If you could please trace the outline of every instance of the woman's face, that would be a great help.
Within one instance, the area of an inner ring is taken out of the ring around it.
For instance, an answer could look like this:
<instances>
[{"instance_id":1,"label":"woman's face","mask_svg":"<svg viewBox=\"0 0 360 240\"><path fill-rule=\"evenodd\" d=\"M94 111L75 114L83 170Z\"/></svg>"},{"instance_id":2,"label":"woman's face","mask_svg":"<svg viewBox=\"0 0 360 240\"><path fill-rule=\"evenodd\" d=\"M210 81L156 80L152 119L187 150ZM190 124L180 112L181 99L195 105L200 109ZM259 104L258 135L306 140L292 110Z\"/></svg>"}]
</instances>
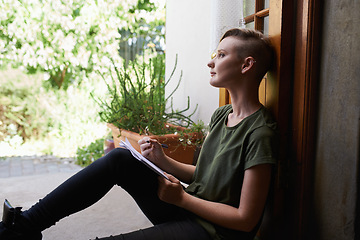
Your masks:
<instances>
[{"instance_id":1,"label":"woman's face","mask_svg":"<svg viewBox=\"0 0 360 240\"><path fill-rule=\"evenodd\" d=\"M218 46L215 57L209 61L208 66L210 69L211 78L210 80L210 84L215 87L220 87L229 88L233 84L239 81L239 77L240 77L242 73L241 69L242 71L243 60L239 58L238 54L238 50L242 42L243 41L239 39L234 37L227 37L221 41Z\"/></svg>"}]
</instances>

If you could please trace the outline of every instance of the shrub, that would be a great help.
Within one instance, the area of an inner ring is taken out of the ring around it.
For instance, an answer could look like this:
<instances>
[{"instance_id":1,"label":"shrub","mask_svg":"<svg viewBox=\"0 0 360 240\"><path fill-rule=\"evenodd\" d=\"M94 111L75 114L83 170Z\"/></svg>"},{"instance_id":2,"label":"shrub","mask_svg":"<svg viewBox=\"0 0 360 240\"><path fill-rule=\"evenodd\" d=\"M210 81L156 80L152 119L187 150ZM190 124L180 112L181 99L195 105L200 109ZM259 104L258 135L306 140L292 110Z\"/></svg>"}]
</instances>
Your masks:
<instances>
[{"instance_id":1,"label":"shrub","mask_svg":"<svg viewBox=\"0 0 360 240\"><path fill-rule=\"evenodd\" d=\"M76 156L77 159L75 163L81 166L87 166L97 159L103 156L104 154L104 139L98 139L93 142L91 142L88 146L80 147L77 149Z\"/></svg>"},{"instance_id":2,"label":"shrub","mask_svg":"<svg viewBox=\"0 0 360 240\"><path fill-rule=\"evenodd\" d=\"M38 88L33 88L25 85L17 87L13 81L7 81L2 84L0 91L0 141L6 141L13 145L20 144L31 138L44 138L53 125L52 119L46 117L46 110L43 105L38 101L42 91Z\"/></svg>"},{"instance_id":3,"label":"shrub","mask_svg":"<svg viewBox=\"0 0 360 240\"><path fill-rule=\"evenodd\" d=\"M49 91L41 87L41 75L39 74L29 76L16 70L0 71L1 76L0 81L1 86L0 91L0 107L1 111L0 118L0 155L48 154L53 154L62 157L70 157L75 155L78 146L89 144L95 139L100 138L107 134L107 129L104 123L101 122L98 116L99 109L94 103L90 96L90 92L94 91L99 95L104 94L105 90L101 81L95 80L87 84L83 83L81 88L75 87L71 87L64 91Z\"/></svg>"}]
</instances>

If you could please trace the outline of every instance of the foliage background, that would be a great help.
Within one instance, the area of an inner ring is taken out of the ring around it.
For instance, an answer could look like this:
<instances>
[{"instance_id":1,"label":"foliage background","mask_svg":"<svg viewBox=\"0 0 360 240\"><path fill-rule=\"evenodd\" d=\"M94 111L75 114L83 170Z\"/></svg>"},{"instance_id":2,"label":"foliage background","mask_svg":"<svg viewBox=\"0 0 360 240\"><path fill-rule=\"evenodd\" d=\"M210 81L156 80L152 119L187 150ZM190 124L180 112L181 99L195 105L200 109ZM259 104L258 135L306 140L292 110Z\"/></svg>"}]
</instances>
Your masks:
<instances>
[{"instance_id":1,"label":"foliage background","mask_svg":"<svg viewBox=\"0 0 360 240\"><path fill-rule=\"evenodd\" d=\"M144 45L151 45L152 48L164 49L164 40L165 10L162 1L140 0L111 0L107 1L97 0L0 0L0 7L0 78L0 155L14 155L41 153L63 156L75 156L77 147L86 145L107 135L107 128L98 117L98 107L90 96L90 92L97 96L105 96L106 88L98 73L106 75L112 58L122 66L122 58L132 60Z\"/></svg>"},{"instance_id":2,"label":"foliage background","mask_svg":"<svg viewBox=\"0 0 360 240\"><path fill-rule=\"evenodd\" d=\"M103 85L98 81L93 81L88 84L83 84L81 88L71 86L65 91L49 91L42 87L42 74L28 75L13 69L9 69L1 72L0 109L0 153L2 156L11 155L20 155L51 154L62 157L74 156L78 147L88 144L95 139L102 138L108 133L105 124L101 122L98 116L98 109L96 105L89 95L89 91L95 91L99 94L105 90Z\"/></svg>"},{"instance_id":3,"label":"foliage background","mask_svg":"<svg viewBox=\"0 0 360 240\"><path fill-rule=\"evenodd\" d=\"M95 71L106 72L110 63L109 59L120 59L119 46L120 40L131 45L137 40L132 37L145 34L148 41L153 40L159 43L163 42L164 29L160 27L164 25L165 17L164 7L149 0L49 0L1 0L0 20L1 24L0 31L0 65L5 66L10 64L14 67L21 67L29 73L34 73L39 71L48 73L46 79L49 86L66 89L70 84L79 84L89 79Z\"/></svg>"}]
</instances>

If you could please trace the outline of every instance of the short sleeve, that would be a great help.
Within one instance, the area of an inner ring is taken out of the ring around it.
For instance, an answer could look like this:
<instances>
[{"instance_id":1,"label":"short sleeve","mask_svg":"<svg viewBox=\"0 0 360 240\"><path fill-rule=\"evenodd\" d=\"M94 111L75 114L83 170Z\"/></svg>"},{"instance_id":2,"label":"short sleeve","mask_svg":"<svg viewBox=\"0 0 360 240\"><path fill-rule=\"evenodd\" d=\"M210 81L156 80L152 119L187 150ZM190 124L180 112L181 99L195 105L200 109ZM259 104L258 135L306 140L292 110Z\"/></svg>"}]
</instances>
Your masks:
<instances>
[{"instance_id":1,"label":"short sleeve","mask_svg":"<svg viewBox=\"0 0 360 240\"><path fill-rule=\"evenodd\" d=\"M275 130L265 125L254 130L250 135L248 139L248 144L246 150L245 164L244 169L247 169L256 165L263 164L277 164L277 154L278 144L277 134Z\"/></svg>"}]
</instances>

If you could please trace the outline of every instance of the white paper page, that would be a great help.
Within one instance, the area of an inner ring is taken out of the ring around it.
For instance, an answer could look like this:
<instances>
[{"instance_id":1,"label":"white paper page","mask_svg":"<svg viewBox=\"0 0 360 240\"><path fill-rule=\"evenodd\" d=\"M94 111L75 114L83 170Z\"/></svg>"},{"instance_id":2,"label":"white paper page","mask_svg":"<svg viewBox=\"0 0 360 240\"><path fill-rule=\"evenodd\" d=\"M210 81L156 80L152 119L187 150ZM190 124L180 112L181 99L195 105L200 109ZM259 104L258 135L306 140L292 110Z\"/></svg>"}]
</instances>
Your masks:
<instances>
[{"instance_id":1,"label":"white paper page","mask_svg":"<svg viewBox=\"0 0 360 240\"><path fill-rule=\"evenodd\" d=\"M163 170L162 170L149 160L147 159L132 147L131 143L129 142L127 138L125 138L125 142L121 140L120 145L120 147L123 147L129 150L134 157L135 158L146 165L147 166L161 176L169 180L169 178L165 175Z\"/></svg>"}]
</instances>

